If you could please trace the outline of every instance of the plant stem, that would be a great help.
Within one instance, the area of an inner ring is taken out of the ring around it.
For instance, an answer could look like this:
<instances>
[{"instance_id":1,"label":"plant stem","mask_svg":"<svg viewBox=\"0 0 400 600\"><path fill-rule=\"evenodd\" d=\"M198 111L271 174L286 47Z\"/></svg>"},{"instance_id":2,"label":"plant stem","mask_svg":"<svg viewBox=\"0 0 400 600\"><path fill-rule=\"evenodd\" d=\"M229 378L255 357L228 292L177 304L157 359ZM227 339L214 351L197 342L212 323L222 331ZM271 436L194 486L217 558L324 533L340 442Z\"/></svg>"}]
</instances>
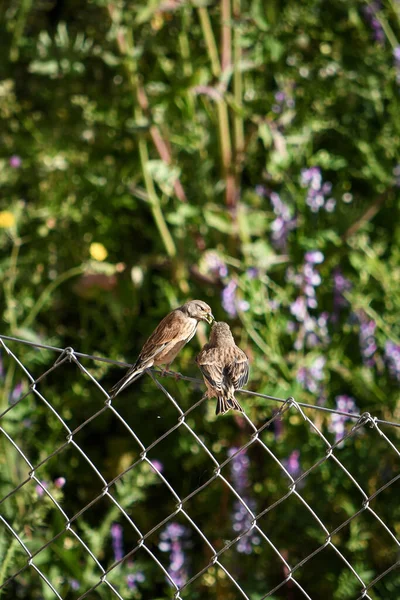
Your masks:
<instances>
[{"instance_id":1,"label":"plant stem","mask_svg":"<svg viewBox=\"0 0 400 600\"><path fill-rule=\"evenodd\" d=\"M141 165L146 188L153 217L168 255L171 259L176 256L176 249L175 245L164 218L160 204L160 202L155 189L153 180L147 169L147 164L149 159L147 145L146 141L142 137L139 141L139 152Z\"/></svg>"},{"instance_id":2,"label":"plant stem","mask_svg":"<svg viewBox=\"0 0 400 600\"><path fill-rule=\"evenodd\" d=\"M81 264L81 266L72 268L66 271L59 276L46 287L38 299L30 312L22 324L20 328L27 328L31 325L38 314L42 309L46 303L49 299L54 290L67 280L78 275L82 274L84 272L84 268Z\"/></svg>"},{"instance_id":3,"label":"plant stem","mask_svg":"<svg viewBox=\"0 0 400 600\"><path fill-rule=\"evenodd\" d=\"M221 67L217 47L215 40L207 8L203 7L198 8L198 13L203 34L207 50L211 64L212 73L215 78L219 78L221 73Z\"/></svg>"}]
</instances>

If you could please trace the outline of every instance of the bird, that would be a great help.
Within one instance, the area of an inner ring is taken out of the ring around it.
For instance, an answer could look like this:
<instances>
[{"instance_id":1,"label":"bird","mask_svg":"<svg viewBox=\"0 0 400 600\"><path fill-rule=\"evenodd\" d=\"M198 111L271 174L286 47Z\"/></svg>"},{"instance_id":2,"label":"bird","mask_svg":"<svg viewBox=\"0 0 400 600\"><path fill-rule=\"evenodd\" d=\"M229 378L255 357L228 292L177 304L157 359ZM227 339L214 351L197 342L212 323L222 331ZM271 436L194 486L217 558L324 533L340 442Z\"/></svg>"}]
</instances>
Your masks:
<instances>
[{"instance_id":1,"label":"bird","mask_svg":"<svg viewBox=\"0 0 400 600\"><path fill-rule=\"evenodd\" d=\"M167 369L183 346L192 339L196 332L199 321L205 321L210 324L215 320L209 305L201 300L191 300L177 308L164 317L145 343L136 361L121 380L112 387L109 394L113 398L142 375L145 370L153 366L165 365L165 370Z\"/></svg>"},{"instance_id":2,"label":"bird","mask_svg":"<svg viewBox=\"0 0 400 600\"><path fill-rule=\"evenodd\" d=\"M216 415L225 413L231 409L243 412L242 408L234 396L234 392L248 383L249 373L249 364L248 357L236 344L228 324L222 321L213 323L209 342L205 344L201 352L196 356L195 360L201 371L207 388L206 396L210 398L217 397Z\"/></svg>"}]
</instances>

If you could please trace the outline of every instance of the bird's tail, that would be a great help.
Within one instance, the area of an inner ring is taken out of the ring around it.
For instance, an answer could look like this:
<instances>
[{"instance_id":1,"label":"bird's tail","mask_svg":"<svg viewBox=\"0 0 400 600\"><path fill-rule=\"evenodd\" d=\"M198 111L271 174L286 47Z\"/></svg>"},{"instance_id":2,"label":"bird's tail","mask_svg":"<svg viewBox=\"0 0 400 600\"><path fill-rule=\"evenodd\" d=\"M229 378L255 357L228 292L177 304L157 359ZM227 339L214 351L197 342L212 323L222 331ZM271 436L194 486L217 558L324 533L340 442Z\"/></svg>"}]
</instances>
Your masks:
<instances>
[{"instance_id":1,"label":"bird's tail","mask_svg":"<svg viewBox=\"0 0 400 600\"><path fill-rule=\"evenodd\" d=\"M137 379L144 373L145 369L144 367L137 368L134 366L127 372L125 376L114 385L110 390L109 394L112 399L116 396L124 389Z\"/></svg>"},{"instance_id":2,"label":"bird's tail","mask_svg":"<svg viewBox=\"0 0 400 600\"><path fill-rule=\"evenodd\" d=\"M234 396L234 393L231 391L226 391L217 396L216 415L225 413L231 409L243 412L243 410L239 403Z\"/></svg>"}]
</instances>

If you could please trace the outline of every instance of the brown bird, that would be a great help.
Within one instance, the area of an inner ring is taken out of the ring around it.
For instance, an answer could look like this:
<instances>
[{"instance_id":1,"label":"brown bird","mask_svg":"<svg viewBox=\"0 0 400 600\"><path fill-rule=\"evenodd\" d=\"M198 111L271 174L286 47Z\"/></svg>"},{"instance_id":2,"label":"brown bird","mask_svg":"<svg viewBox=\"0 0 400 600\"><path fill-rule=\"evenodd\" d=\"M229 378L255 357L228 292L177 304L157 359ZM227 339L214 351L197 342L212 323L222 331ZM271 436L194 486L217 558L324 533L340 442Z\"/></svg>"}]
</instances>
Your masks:
<instances>
[{"instance_id":1,"label":"brown bird","mask_svg":"<svg viewBox=\"0 0 400 600\"><path fill-rule=\"evenodd\" d=\"M216 414L224 413L231 409L244 412L234 395L234 391L246 385L249 377L249 362L246 355L236 344L228 324L224 322L214 322L209 341L195 359L202 373L207 389L208 398L217 397Z\"/></svg>"},{"instance_id":2,"label":"brown bird","mask_svg":"<svg viewBox=\"0 0 400 600\"><path fill-rule=\"evenodd\" d=\"M153 366L165 365L165 369L167 369L183 346L195 335L198 324L201 320L211 323L214 319L210 307L204 302L200 300L194 300L188 302L169 313L160 323L145 343L134 365L127 371L126 375L111 388L109 396L114 397L143 374L145 370Z\"/></svg>"}]
</instances>

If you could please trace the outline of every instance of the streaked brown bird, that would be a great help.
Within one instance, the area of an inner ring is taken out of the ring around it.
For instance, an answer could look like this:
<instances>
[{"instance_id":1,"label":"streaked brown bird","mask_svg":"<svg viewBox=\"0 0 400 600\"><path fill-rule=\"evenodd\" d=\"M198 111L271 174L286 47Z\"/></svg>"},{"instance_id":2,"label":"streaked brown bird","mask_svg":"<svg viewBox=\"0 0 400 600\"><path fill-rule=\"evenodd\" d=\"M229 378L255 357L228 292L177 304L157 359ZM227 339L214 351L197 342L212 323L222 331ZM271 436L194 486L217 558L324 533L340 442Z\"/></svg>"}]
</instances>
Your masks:
<instances>
[{"instance_id":1,"label":"streaked brown bird","mask_svg":"<svg viewBox=\"0 0 400 600\"><path fill-rule=\"evenodd\" d=\"M123 378L110 389L110 396L114 397L143 374L145 370L153 366L165 365L165 369L167 369L183 346L192 339L195 334L199 321L205 321L211 324L214 319L211 309L206 303L200 300L194 300L186 303L169 313L160 323L145 343L136 361Z\"/></svg>"},{"instance_id":2,"label":"streaked brown bird","mask_svg":"<svg viewBox=\"0 0 400 600\"><path fill-rule=\"evenodd\" d=\"M224 413L231 409L244 412L234 395L234 391L246 385L249 377L249 362L246 355L236 344L228 324L224 322L214 322L209 341L195 359L202 373L207 389L208 398L217 397L216 414Z\"/></svg>"}]
</instances>

